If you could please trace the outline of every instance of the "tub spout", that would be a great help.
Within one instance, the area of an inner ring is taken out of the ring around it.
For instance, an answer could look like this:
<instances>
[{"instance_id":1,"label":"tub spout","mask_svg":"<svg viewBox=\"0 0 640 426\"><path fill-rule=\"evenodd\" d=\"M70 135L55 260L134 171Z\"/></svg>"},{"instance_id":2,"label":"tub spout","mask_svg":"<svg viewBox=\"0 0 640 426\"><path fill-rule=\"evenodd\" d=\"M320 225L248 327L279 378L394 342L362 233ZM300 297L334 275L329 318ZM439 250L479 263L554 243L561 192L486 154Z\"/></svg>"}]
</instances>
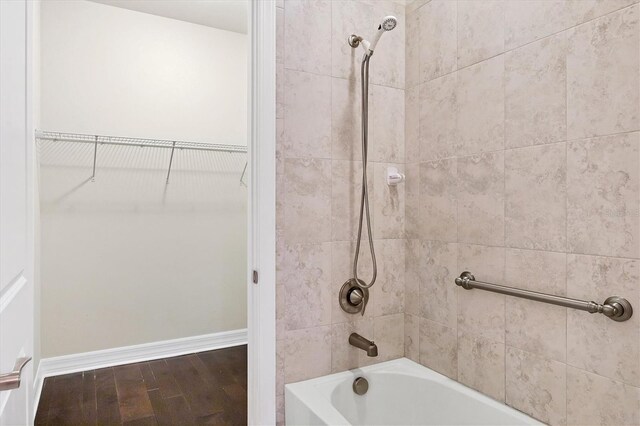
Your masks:
<instances>
[{"instance_id":1,"label":"tub spout","mask_svg":"<svg viewBox=\"0 0 640 426\"><path fill-rule=\"evenodd\" d=\"M367 339L356 333L352 333L349 337L349 344L365 351L369 357L376 357L378 354L378 350L377 346L374 342Z\"/></svg>"}]
</instances>

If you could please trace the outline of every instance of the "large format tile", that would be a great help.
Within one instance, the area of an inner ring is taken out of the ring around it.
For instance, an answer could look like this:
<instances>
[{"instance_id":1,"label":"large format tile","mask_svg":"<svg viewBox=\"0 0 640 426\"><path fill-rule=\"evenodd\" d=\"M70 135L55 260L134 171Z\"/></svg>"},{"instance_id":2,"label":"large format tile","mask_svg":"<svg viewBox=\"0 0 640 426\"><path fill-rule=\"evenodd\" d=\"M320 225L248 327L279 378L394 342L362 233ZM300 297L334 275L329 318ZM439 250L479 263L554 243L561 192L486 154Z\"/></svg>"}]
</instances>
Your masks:
<instances>
[{"instance_id":1,"label":"large format tile","mask_svg":"<svg viewBox=\"0 0 640 426\"><path fill-rule=\"evenodd\" d=\"M379 362L400 358L404 356L404 313L374 317L374 339L378 347L378 356L374 361Z\"/></svg>"},{"instance_id":2,"label":"large format tile","mask_svg":"<svg viewBox=\"0 0 640 426\"><path fill-rule=\"evenodd\" d=\"M498 343L479 337L458 331L458 381L501 402L505 401L505 347L504 343Z\"/></svg>"},{"instance_id":3,"label":"large format tile","mask_svg":"<svg viewBox=\"0 0 640 426\"><path fill-rule=\"evenodd\" d=\"M404 356L416 362L419 362L420 352L419 344L420 326L420 317L411 315L405 313L404 318L405 322L404 327Z\"/></svg>"},{"instance_id":4,"label":"large format tile","mask_svg":"<svg viewBox=\"0 0 640 426\"><path fill-rule=\"evenodd\" d=\"M507 345L551 359L563 362L566 360L566 324L567 308L542 303L514 297L508 297L506 301L506 341ZM505 285L562 296L566 294L566 253L512 249L507 249L505 264Z\"/></svg>"},{"instance_id":5,"label":"large format tile","mask_svg":"<svg viewBox=\"0 0 640 426\"><path fill-rule=\"evenodd\" d=\"M284 64L287 69L291 69L325 75L331 75L331 38L332 2L328 0L291 0L286 3L284 11L285 16L284 31L285 42L289 48L284 51ZM290 48L294 40L296 48ZM307 37L310 33L313 37Z\"/></svg>"},{"instance_id":6,"label":"large format tile","mask_svg":"<svg viewBox=\"0 0 640 426\"><path fill-rule=\"evenodd\" d=\"M361 97L360 86L354 80L350 80L339 78L332 78L331 91L331 158L334 160L354 160L361 161L362 157L361 124Z\"/></svg>"},{"instance_id":7,"label":"large format tile","mask_svg":"<svg viewBox=\"0 0 640 426\"><path fill-rule=\"evenodd\" d=\"M420 164L420 195L419 210L422 221L419 232L422 238L426 239L453 242L457 241L457 173L456 169L457 165L455 158Z\"/></svg>"},{"instance_id":8,"label":"large format tile","mask_svg":"<svg viewBox=\"0 0 640 426\"><path fill-rule=\"evenodd\" d=\"M457 264L457 244L434 241L425 241L422 246L422 255L420 261L423 266L423 278L420 282L419 299L421 317L455 328L457 323L457 293L454 281L459 274Z\"/></svg>"},{"instance_id":9,"label":"large format tile","mask_svg":"<svg viewBox=\"0 0 640 426\"><path fill-rule=\"evenodd\" d=\"M298 330L294 330L286 332L285 355L285 382L290 383L326 375L331 372L331 351L327 349L331 347L331 326L316 327Z\"/></svg>"},{"instance_id":10,"label":"large format tile","mask_svg":"<svg viewBox=\"0 0 640 426\"><path fill-rule=\"evenodd\" d=\"M332 220L331 224L333 241L341 241L354 240L357 236L361 197L362 185L362 169L361 162L355 161L334 160L332 163L332 203L331 212ZM375 194L373 182L374 176L370 172L368 175L368 184L369 198L373 208L378 208L374 202L375 198ZM366 228L363 228L363 234L366 234ZM373 163L369 166L372 170ZM372 216L372 224L374 219Z\"/></svg>"},{"instance_id":11,"label":"large format tile","mask_svg":"<svg viewBox=\"0 0 640 426\"><path fill-rule=\"evenodd\" d=\"M331 78L327 76L321 76L310 73L286 70L285 74L284 89L284 153L286 158L331 158Z\"/></svg>"},{"instance_id":12,"label":"large format tile","mask_svg":"<svg viewBox=\"0 0 640 426\"><path fill-rule=\"evenodd\" d=\"M549 145L528 147L505 151L505 242L507 246L512 247L562 251L566 249L566 225L567 221L566 204L566 143L559 143Z\"/></svg>"},{"instance_id":13,"label":"large format tile","mask_svg":"<svg viewBox=\"0 0 640 426\"><path fill-rule=\"evenodd\" d=\"M458 67L461 68L494 56L504 51L504 37L505 1L499 0L487 0L483 1L471 0L458 0L457 26L458 48L457 46Z\"/></svg>"},{"instance_id":14,"label":"large format tile","mask_svg":"<svg viewBox=\"0 0 640 426\"><path fill-rule=\"evenodd\" d=\"M424 261L425 253L425 243L417 239L407 239L405 245L405 313L417 316L421 314L420 288L423 284L426 272L426 262Z\"/></svg>"},{"instance_id":15,"label":"large format tile","mask_svg":"<svg viewBox=\"0 0 640 426\"><path fill-rule=\"evenodd\" d=\"M505 147L511 148L550 143L566 140L566 61L567 45L565 32L511 51L505 54Z\"/></svg>"},{"instance_id":16,"label":"large format tile","mask_svg":"<svg viewBox=\"0 0 640 426\"><path fill-rule=\"evenodd\" d=\"M589 315L577 310L569 310L567 318L567 363L575 367L635 386L640 386L640 340L637 335L640 328L640 317L634 314L627 322L615 322L602 315ZM602 303L609 296L617 295L627 298L634 307L640 302L640 262L636 260L577 255L569 255L567 265L567 293L570 297Z\"/></svg>"},{"instance_id":17,"label":"large format tile","mask_svg":"<svg viewBox=\"0 0 640 426\"><path fill-rule=\"evenodd\" d=\"M426 161L450 157L455 154L457 141L457 102L456 98L457 82L457 72L425 83L419 86L419 160Z\"/></svg>"},{"instance_id":18,"label":"large format tile","mask_svg":"<svg viewBox=\"0 0 640 426\"><path fill-rule=\"evenodd\" d=\"M504 148L504 54L463 69L458 72L456 99L457 104L456 135L458 140L457 155L469 155L484 152L500 150Z\"/></svg>"},{"instance_id":19,"label":"large format tile","mask_svg":"<svg viewBox=\"0 0 640 426\"><path fill-rule=\"evenodd\" d=\"M567 425L640 425L640 389L568 366L567 371Z\"/></svg>"},{"instance_id":20,"label":"large format tile","mask_svg":"<svg viewBox=\"0 0 640 426\"><path fill-rule=\"evenodd\" d=\"M285 175L284 214L286 225L284 229L284 237L288 243L320 242L331 241L331 186L327 184L331 179L331 161L318 159L285 159Z\"/></svg>"},{"instance_id":21,"label":"large format tile","mask_svg":"<svg viewBox=\"0 0 640 426\"><path fill-rule=\"evenodd\" d=\"M626 257L636 257L640 255L640 248L638 212L640 201L639 189L640 165L639 151L640 133L632 133L571 142L568 146L567 155L567 216L568 250L578 253Z\"/></svg>"},{"instance_id":22,"label":"large format tile","mask_svg":"<svg viewBox=\"0 0 640 426\"><path fill-rule=\"evenodd\" d=\"M397 239L388 239L386 240L376 240L374 245L378 264L378 276L374 285L370 290L370 303L367 309L371 309L374 316L388 315L400 313L404 312L405 266L405 240ZM363 251L368 251L368 247L363 247Z\"/></svg>"},{"instance_id":23,"label":"large format tile","mask_svg":"<svg viewBox=\"0 0 640 426\"><path fill-rule=\"evenodd\" d=\"M420 42L419 46L420 52L420 81L423 82L431 80L437 77L451 72L456 69L457 55L457 37L456 33L457 21L457 2L445 0L433 0L419 9L420 29L419 34Z\"/></svg>"},{"instance_id":24,"label":"large format tile","mask_svg":"<svg viewBox=\"0 0 640 426\"><path fill-rule=\"evenodd\" d=\"M640 126L640 80L638 76L640 72L640 28L638 18L640 6L635 5L574 28L569 33L569 50L567 58L567 126L569 139L575 139L638 130Z\"/></svg>"},{"instance_id":25,"label":"large format tile","mask_svg":"<svg viewBox=\"0 0 640 426\"><path fill-rule=\"evenodd\" d=\"M639 2L636 0L567 0L567 22L569 26L577 25L600 17Z\"/></svg>"},{"instance_id":26,"label":"large format tile","mask_svg":"<svg viewBox=\"0 0 640 426\"><path fill-rule=\"evenodd\" d=\"M456 380L458 373L458 359L456 330L435 322L425 319L420 319L419 334L419 359L421 364L426 366L431 369L447 376Z\"/></svg>"},{"instance_id":27,"label":"large format tile","mask_svg":"<svg viewBox=\"0 0 640 426\"><path fill-rule=\"evenodd\" d=\"M506 353L506 404L526 413L535 418L549 424L556 425L566 424L566 364L553 361L507 346Z\"/></svg>"},{"instance_id":28,"label":"large format tile","mask_svg":"<svg viewBox=\"0 0 640 426\"><path fill-rule=\"evenodd\" d=\"M504 244L504 153L501 151L493 153L486 153L469 157L462 157L457 159L458 192L457 196L458 214L458 241L462 242L497 246Z\"/></svg>"},{"instance_id":29,"label":"large format tile","mask_svg":"<svg viewBox=\"0 0 640 426\"><path fill-rule=\"evenodd\" d=\"M405 13L406 28L405 33L405 85L406 89L415 87L420 81L420 16L419 12L406 8Z\"/></svg>"},{"instance_id":30,"label":"large format tile","mask_svg":"<svg viewBox=\"0 0 640 426\"><path fill-rule=\"evenodd\" d=\"M457 302L458 330L465 333L480 336L491 341L505 343L505 296L503 295L475 289L468 290L458 287L457 292L458 298ZM501 247L492 247L458 244L458 260L456 277L463 271L470 271L477 280L499 284L504 282L505 249ZM453 280L450 285L455 286Z\"/></svg>"},{"instance_id":31,"label":"large format tile","mask_svg":"<svg viewBox=\"0 0 640 426\"><path fill-rule=\"evenodd\" d=\"M550 35L568 28L567 19L567 8L565 0L520 0L518 1L507 1L505 7L505 47L509 50L515 48Z\"/></svg>"},{"instance_id":32,"label":"large format tile","mask_svg":"<svg viewBox=\"0 0 640 426\"><path fill-rule=\"evenodd\" d=\"M405 105L404 90L382 86L370 85L369 120L369 161L386 162L403 162L405 157L404 151L405 139L404 131L405 121L404 109Z\"/></svg>"},{"instance_id":33,"label":"large format tile","mask_svg":"<svg viewBox=\"0 0 640 426\"><path fill-rule=\"evenodd\" d=\"M333 298L330 281L331 277L331 242L317 244L296 244L288 246L281 257L283 259L279 278L284 284L286 291L285 299L286 307L286 326L288 330L300 329L329 324L331 320L331 302Z\"/></svg>"},{"instance_id":34,"label":"large format tile","mask_svg":"<svg viewBox=\"0 0 640 426\"><path fill-rule=\"evenodd\" d=\"M404 170L405 176L405 234L406 238L419 238L421 234L421 229L423 222L420 209L420 163L407 163Z\"/></svg>"},{"instance_id":35,"label":"large format tile","mask_svg":"<svg viewBox=\"0 0 640 426\"><path fill-rule=\"evenodd\" d=\"M405 156L404 162L408 163L415 163L419 161L420 151L420 86L415 86L405 90L405 150L404 148Z\"/></svg>"}]
</instances>

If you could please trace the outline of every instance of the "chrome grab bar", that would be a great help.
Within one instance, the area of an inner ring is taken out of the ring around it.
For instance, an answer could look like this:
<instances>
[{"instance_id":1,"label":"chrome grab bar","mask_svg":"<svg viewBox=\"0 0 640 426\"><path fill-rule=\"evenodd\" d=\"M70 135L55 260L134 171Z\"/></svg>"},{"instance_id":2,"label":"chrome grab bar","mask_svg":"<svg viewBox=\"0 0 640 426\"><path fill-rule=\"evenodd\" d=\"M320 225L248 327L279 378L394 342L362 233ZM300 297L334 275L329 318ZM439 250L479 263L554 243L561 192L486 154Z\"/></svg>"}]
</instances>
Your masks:
<instances>
[{"instance_id":1,"label":"chrome grab bar","mask_svg":"<svg viewBox=\"0 0 640 426\"><path fill-rule=\"evenodd\" d=\"M0 391L4 391L19 388L21 380L21 374L22 370L27 363L31 360L31 357L22 357L17 359L14 368L12 372L8 373L0 374Z\"/></svg>"},{"instance_id":2,"label":"chrome grab bar","mask_svg":"<svg viewBox=\"0 0 640 426\"><path fill-rule=\"evenodd\" d=\"M545 303L581 310L591 313L600 313L617 322L625 321L631 318L633 312L631 304L624 298L616 296L609 297L601 304L591 301L587 301L522 289L490 283L480 281L476 281L475 277L469 272L465 271L459 277L455 279L455 284L462 287L468 291L475 288L488 291Z\"/></svg>"}]
</instances>

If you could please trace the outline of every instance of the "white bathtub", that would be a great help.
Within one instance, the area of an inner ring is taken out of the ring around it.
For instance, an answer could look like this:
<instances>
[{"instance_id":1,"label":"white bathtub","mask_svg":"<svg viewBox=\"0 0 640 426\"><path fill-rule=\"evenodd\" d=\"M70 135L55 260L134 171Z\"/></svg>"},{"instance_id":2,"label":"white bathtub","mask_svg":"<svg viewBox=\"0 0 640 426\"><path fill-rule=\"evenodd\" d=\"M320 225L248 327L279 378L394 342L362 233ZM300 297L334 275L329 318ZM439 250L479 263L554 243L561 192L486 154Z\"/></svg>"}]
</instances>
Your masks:
<instances>
[{"instance_id":1,"label":"white bathtub","mask_svg":"<svg viewBox=\"0 0 640 426\"><path fill-rule=\"evenodd\" d=\"M285 385L285 418L287 426L302 425L538 425L542 423L406 358L402 358L362 368L291 384ZM363 396L355 395L351 384L358 377L365 377L369 383L369 391Z\"/></svg>"}]
</instances>

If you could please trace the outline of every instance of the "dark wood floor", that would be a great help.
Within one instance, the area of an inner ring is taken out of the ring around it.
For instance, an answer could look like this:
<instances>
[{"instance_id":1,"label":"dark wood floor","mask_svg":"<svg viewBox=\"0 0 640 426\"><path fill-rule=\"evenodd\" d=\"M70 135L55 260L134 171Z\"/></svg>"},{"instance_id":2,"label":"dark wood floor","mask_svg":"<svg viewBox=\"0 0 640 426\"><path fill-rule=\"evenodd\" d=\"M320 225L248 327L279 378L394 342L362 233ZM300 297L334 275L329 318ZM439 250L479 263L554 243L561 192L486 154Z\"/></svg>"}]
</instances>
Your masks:
<instances>
[{"instance_id":1,"label":"dark wood floor","mask_svg":"<svg viewBox=\"0 0 640 426\"><path fill-rule=\"evenodd\" d=\"M44 383L35 421L36 425L185 425L208 424L233 425L247 424L247 356L246 345L230 348L152 361L95 370L47 378Z\"/></svg>"}]
</instances>

